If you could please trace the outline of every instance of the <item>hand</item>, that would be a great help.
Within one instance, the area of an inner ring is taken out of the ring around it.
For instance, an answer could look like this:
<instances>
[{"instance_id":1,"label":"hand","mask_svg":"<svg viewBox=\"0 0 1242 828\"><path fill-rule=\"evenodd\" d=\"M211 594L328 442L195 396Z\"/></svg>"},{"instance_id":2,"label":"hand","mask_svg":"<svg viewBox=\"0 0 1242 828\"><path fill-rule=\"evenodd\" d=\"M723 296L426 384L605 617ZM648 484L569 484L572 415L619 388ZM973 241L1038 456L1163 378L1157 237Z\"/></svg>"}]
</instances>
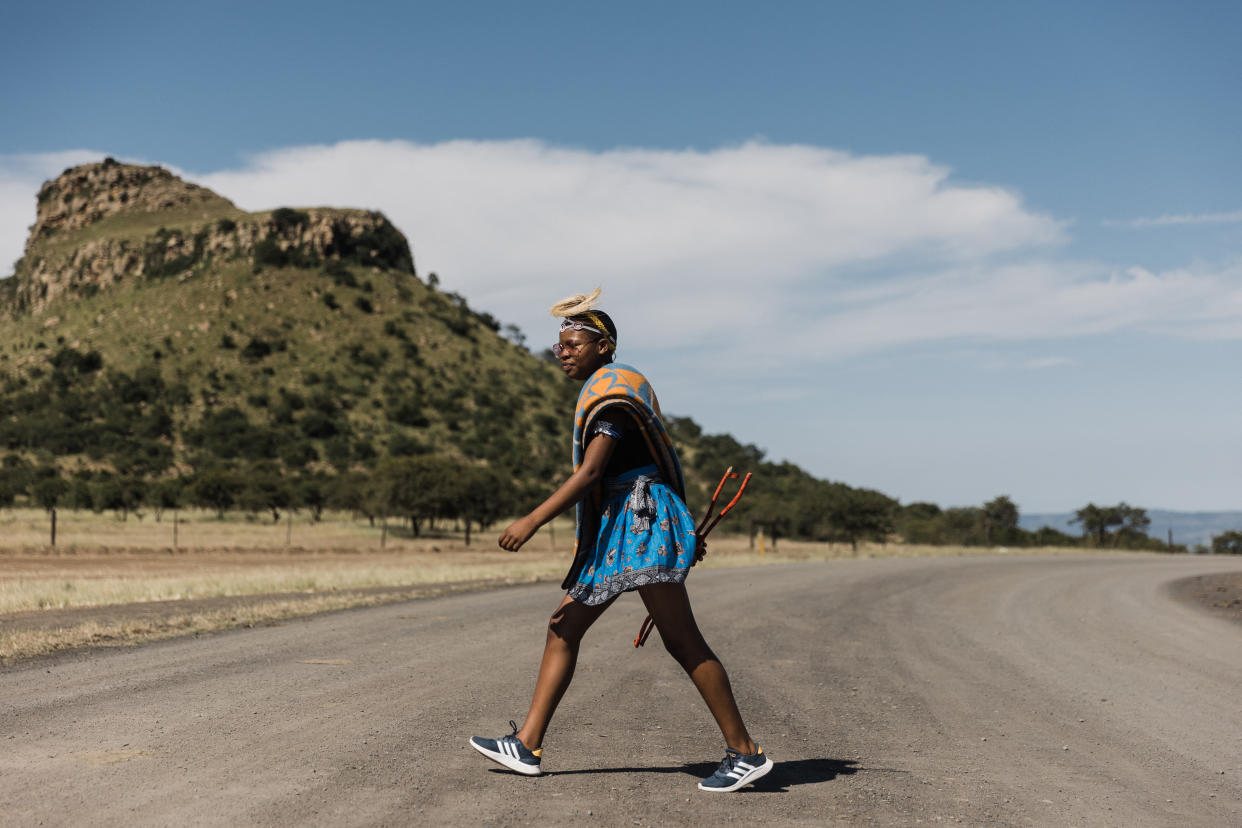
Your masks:
<instances>
[{"instance_id":1,"label":"hand","mask_svg":"<svg viewBox=\"0 0 1242 828\"><path fill-rule=\"evenodd\" d=\"M499 546L508 551L517 551L537 532L538 526L528 516L516 521L504 530L498 541Z\"/></svg>"},{"instance_id":2,"label":"hand","mask_svg":"<svg viewBox=\"0 0 1242 828\"><path fill-rule=\"evenodd\" d=\"M696 550L694 562L691 566L703 560L707 552L707 545L706 538L700 535L696 532L695 538L696 540Z\"/></svg>"}]
</instances>

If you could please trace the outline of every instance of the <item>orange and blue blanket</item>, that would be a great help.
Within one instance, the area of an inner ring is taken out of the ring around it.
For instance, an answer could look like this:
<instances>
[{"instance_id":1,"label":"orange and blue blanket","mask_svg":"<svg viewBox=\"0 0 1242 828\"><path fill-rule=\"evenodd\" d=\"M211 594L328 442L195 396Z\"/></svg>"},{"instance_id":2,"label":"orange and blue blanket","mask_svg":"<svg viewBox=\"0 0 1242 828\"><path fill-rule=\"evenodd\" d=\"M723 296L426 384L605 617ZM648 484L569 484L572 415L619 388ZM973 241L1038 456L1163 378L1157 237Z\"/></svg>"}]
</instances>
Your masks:
<instances>
[{"instance_id":1,"label":"orange and blue blanket","mask_svg":"<svg viewBox=\"0 0 1242 828\"><path fill-rule=\"evenodd\" d=\"M618 406L628 413L640 429L665 485L684 501L685 483L681 464L662 420L658 399L646 377L628 364L612 363L599 368L583 385L576 404L573 439L573 464L575 472L582 465L588 435L595 418L604 412ZM573 583L583 552L593 548L599 528L601 507L604 499L604 489L602 480L577 507L577 528L575 540L575 563L565 581L566 590Z\"/></svg>"}]
</instances>

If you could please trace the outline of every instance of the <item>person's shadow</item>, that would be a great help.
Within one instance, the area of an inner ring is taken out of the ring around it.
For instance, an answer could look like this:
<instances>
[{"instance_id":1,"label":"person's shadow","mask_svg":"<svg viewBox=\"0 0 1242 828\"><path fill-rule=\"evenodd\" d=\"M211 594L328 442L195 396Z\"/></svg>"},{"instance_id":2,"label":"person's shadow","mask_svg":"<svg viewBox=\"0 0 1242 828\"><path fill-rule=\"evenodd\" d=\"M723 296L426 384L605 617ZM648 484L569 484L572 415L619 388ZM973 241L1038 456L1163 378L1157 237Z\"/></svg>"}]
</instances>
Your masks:
<instances>
[{"instance_id":1,"label":"person's shadow","mask_svg":"<svg viewBox=\"0 0 1242 828\"><path fill-rule=\"evenodd\" d=\"M777 762L770 773L751 785L742 788L739 792L786 792L793 786L828 782L842 775L851 775L861 770L855 761L829 758L811 758ZM625 774L655 773L662 774L681 773L702 779L711 775L718 763L699 762L673 766L659 766L579 769L545 772L549 776L589 774ZM493 772L510 773L494 767Z\"/></svg>"}]
</instances>

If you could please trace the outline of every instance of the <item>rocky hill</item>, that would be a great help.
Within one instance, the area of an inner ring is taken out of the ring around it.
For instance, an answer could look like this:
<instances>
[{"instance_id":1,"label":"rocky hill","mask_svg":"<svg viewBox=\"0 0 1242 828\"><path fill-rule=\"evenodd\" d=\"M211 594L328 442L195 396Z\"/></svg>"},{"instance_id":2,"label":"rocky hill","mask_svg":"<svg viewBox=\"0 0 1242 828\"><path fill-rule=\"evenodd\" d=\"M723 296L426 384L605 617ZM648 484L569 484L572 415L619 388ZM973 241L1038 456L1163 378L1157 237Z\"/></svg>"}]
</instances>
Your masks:
<instances>
[{"instance_id":1,"label":"rocky hill","mask_svg":"<svg viewBox=\"0 0 1242 828\"><path fill-rule=\"evenodd\" d=\"M13 276L0 282L0 306L7 319L0 327L0 503L33 495L38 478L63 478L88 506L92 493L127 482L139 490L167 480L196 481L208 473L229 473L245 480L321 478L365 473L382 458L435 455L495 471L520 488L537 488L563 469L568 453L567 417L576 390L555 367L499 336L499 322L417 276L407 240L381 213L317 207L246 213L221 197L158 168L127 165L110 160L71 168L39 190L37 221Z\"/></svg>"},{"instance_id":2,"label":"rocky hill","mask_svg":"<svg viewBox=\"0 0 1242 828\"><path fill-rule=\"evenodd\" d=\"M322 263L345 262L415 273L407 241L380 213L351 210L279 210L263 214L247 214L213 192L183 181L162 168L125 165L109 159L73 168L43 186L38 195L37 219L11 282L6 283L9 313L40 312L61 299L83 298L126 279L189 279L214 263L248 257L261 264L316 265Z\"/></svg>"}]
</instances>

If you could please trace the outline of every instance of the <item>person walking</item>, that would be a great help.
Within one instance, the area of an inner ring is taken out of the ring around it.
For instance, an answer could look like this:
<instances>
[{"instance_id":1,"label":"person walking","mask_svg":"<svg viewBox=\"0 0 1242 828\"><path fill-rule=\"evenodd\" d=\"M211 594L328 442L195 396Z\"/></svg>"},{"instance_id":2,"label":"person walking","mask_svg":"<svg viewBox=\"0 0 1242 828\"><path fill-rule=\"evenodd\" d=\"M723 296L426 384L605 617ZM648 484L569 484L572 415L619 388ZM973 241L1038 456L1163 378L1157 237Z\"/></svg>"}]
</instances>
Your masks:
<instances>
[{"instance_id":1,"label":"person walking","mask_svg":"<svg viewBox=\"0 0 1242 828\"><path fill-rule=\"evenodd\" d=\"M541 775L542 742L557 706L571 683L582 637L622 592L638 591L668 652L688 674L712 713L726 744L726 755L715 772L697 786L708 792L732 792L767 775L775 764L749 734L736 703L727 673L697 628L684 582L689 570L707 551L685 502L685 485L678 457L661 419L658 401L646 377L630 366L615 362L618 330L610 316L594 307L601 291L573 296L551 307L552 315L561 318L559 340L553 351L567 377L584 383L575 409L572 475L538 507L506 528L497 541L504 550L518 551L542 525L577 504L576 555L562 586L567 592L549 620L545 647L530 707L521 727L511 720L512 733L497 739L473 737L468 743L482 755L520 774Z\"/></svg>"}]
</instances>

